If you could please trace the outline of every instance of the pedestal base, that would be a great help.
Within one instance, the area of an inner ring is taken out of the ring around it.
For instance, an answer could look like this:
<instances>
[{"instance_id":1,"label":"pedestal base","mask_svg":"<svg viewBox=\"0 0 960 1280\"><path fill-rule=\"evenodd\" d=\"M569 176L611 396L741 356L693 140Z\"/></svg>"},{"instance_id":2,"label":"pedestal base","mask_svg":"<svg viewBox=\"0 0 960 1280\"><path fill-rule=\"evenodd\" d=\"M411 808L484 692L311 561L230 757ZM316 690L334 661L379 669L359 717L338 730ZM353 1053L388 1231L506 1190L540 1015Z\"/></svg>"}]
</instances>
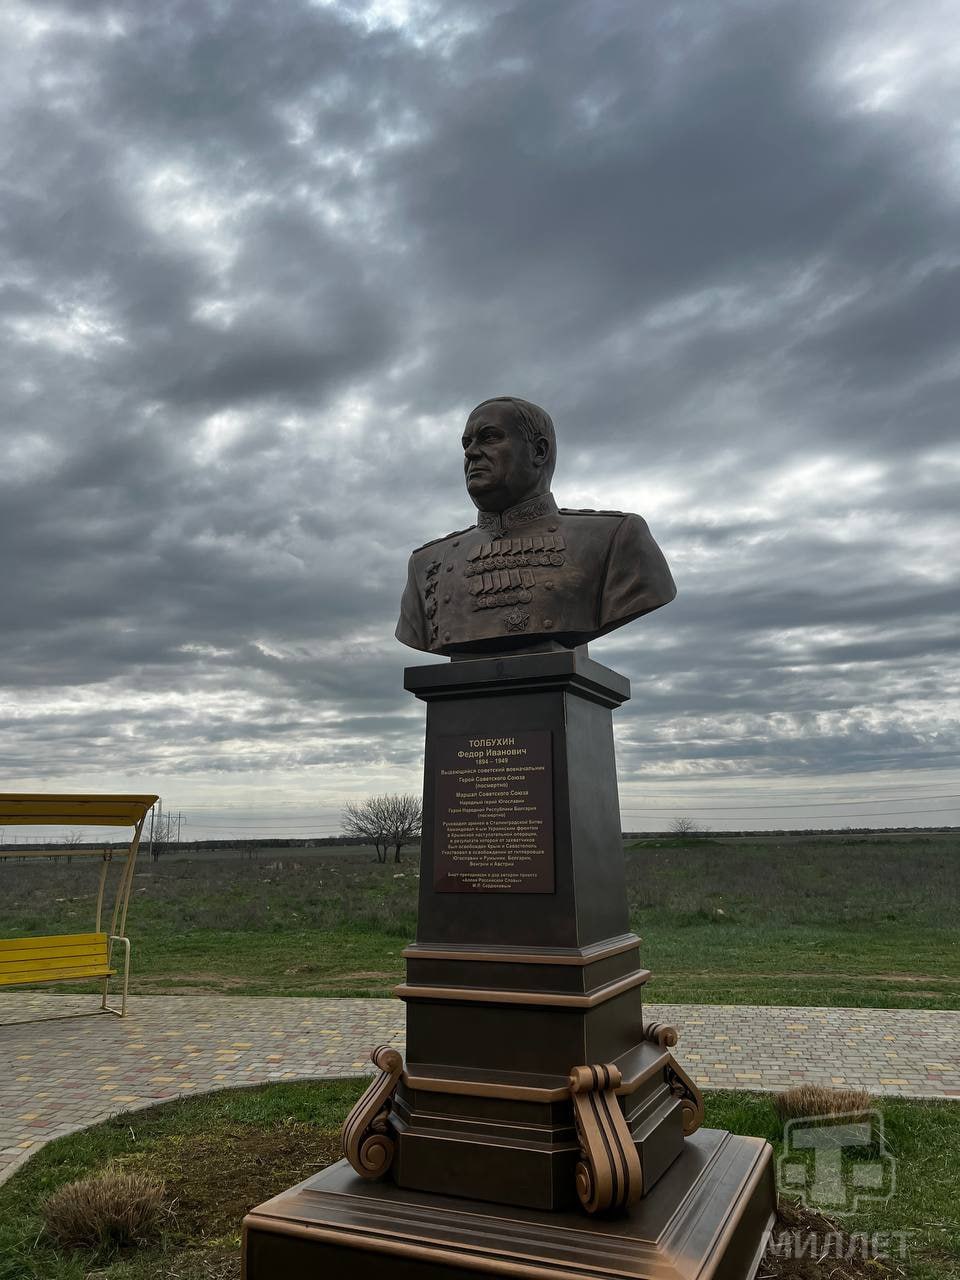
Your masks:
<instances>
[{"instance_id":1,"label":"pedestal base","mask_svg":"<svg viewBox=\"0 0 960 1280\"><path fill-rule=\"evenodd\" d=\"M653 1189L629 1214L611 1218L589 1217L580 1212L542 1212L401 1189L392 1184L363 1182L343 1160L252 1211L244 1222L243 1261L245 1280L293 1280L301 1276L380 1280L463 1280L464 1275L481 1274L537 1280L598 1280L603 1276L632 1280L753 1280L773 1221L775 1197L771 1147L761 1140L703 1129L685 1142L684 1150Z\"/></svg>"}]
</instances>

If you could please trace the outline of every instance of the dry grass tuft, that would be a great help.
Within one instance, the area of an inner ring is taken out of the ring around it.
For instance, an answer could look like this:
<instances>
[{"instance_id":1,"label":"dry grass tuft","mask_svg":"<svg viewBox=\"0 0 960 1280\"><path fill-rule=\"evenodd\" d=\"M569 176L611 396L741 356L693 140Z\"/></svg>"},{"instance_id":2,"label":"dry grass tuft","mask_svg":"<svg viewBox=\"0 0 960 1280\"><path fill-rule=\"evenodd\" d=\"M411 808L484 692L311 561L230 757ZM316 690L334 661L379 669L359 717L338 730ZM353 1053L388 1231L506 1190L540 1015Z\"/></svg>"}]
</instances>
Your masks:
<instances>
[{"instance_id":1,"label":"dry grass tuft","mask_svg":"<svg viewBox=\"0 0 960 1280\"><path fill-rule=\"evenodd\" d=\"M869 1093L861 1089L840 1089L814 1085L801 1085L776 1094L773 1101L781 1123L792 1119L824 1116L863 1115L872 1109L873 1103Z\"/></svg>"},{"instance_id":2,"label":"dry grass tuft","mask_svg":"<svg viewBox=\"0 0 960 1280\"><path fill-rule=\"evenodd\" d=\"M114 1248L142 1242L157 1236L168 1215L163 1184L144 1174L109 1170L65 1185L51 1195L41 1208L46 1231L59 1245L67 1247Z\"/></svg>"}]
</instances>

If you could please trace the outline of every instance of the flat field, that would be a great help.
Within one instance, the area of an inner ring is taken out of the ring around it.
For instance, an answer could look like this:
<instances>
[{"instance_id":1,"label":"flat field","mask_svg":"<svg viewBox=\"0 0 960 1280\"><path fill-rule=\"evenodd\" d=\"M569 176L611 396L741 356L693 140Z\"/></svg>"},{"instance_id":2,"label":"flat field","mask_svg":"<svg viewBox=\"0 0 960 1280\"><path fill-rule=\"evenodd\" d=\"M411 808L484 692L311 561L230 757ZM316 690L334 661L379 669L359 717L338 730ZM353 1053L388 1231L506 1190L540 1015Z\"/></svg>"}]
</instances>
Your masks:
<instances>
[{"instance_id":1,"label":"flat field","mask_svg":"<svg viewBox=\"0 0 960 1280\"><path fill-rule=\"evenodd\" d=\"M647 989L648 999L678 1002L960 1008L960 835L888 837L653 838L628 844L625 851L632 926L643 939L642 958L654 975ZM127 929L134 948L133 992L225 991L237 994L385 995L402 976L401 948L414 937L418 878L417 854L407 851L403 863L379 865L368 849L274 849L252 856L210 856L138 864ZM97 865L89 860L56 863L0 861L0 937L86 931L92 927Z\"/></svg>"}]
</instances>

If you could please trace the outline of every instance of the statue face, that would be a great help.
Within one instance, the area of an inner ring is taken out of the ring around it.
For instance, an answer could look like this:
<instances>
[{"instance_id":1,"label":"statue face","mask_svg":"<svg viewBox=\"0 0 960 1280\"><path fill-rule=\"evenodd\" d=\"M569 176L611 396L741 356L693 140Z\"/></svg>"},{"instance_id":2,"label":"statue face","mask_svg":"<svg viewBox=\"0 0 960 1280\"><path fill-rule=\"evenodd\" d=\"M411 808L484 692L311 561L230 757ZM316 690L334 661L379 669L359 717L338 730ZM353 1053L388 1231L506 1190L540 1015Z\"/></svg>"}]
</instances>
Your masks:
<instances>
[{"instance_id":1,"label":"statue face","mask_svg":"<svg viewBox=\"0 0 960 1280\"><path fill-rule=\"evenodd\" d=\"M467 420L462 439L466 487L471 498L479 509L487 511L502 511L517 504L538 491L544 478L543 468L547 453L545 441L529 442L514 420L514 410L510 404L501 402L482 406L473 412Z\"/></svg>"}]
</instances>

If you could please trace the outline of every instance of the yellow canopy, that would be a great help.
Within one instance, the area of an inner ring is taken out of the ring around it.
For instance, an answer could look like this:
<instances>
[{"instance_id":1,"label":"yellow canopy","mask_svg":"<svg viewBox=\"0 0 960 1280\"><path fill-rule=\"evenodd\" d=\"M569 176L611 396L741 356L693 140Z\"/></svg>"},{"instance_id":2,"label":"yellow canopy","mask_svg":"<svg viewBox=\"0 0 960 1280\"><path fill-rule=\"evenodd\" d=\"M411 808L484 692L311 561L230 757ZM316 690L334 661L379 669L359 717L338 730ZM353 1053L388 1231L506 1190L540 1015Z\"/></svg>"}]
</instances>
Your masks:
<instances>
[{"instance_id":1,"label":"yellow canopy","mask_svg":"<svg viewBox=\"0 0 960 1280\"><path fill-rule=\"evenodd\" d=\"M137 826L160 797L153 795L25 794L0 793L0 825L50 825L79 824L103 826Z\"/></svg>"}]
</instances>

